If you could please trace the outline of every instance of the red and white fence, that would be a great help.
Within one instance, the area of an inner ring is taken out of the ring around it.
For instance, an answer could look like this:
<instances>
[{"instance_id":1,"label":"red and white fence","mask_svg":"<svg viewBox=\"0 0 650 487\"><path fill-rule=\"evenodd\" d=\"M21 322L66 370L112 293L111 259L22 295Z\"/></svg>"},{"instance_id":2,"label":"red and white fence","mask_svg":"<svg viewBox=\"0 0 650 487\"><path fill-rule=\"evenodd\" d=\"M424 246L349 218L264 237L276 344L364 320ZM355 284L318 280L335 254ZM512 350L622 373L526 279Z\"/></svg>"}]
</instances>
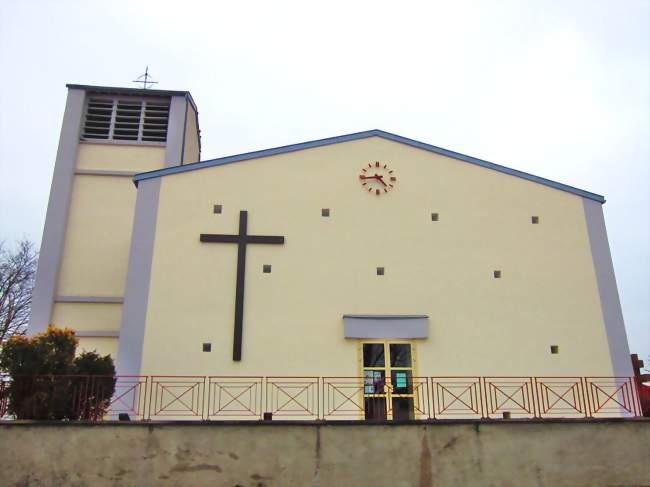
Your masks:
<instances>
[{"instance_id":1,"label":"red and white fence","mask_svg":"<svg viewBox=\"0 0 650 487\"><path fill-rule=\"evenodd\" d=\"M574 418L633 417L642 415L637 383L633 377L495 377L473 376L408 377L408 382L392 383L390 376L382 383L370 382L362 377L276 377L254 376L115 376L115 392L102 410L109 412L99 417L83 409L92 404L91 397L108 397L99 388L107 386L106 377L39 376L31 379L41 381L49 377L50 391L65 383L74 408L79 408L76 417L94 420L118 419L126 414L129 420L258 420L269 417L292 420L357 420L361 419L430 420L440 419L551 418L563 417ZM0 418L10 419L10 379L0 377ZM70 380L75 386L70 389Z\"/></svg>"}]
</instances>

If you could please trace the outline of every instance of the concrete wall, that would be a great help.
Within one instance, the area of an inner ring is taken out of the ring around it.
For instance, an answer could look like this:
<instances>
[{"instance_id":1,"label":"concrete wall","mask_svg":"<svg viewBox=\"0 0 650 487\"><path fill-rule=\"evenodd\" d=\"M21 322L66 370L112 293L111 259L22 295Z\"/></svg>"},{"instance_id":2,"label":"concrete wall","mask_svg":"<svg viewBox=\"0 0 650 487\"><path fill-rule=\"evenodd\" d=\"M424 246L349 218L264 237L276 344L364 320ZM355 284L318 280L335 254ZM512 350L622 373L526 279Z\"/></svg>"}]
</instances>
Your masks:
<instances>
[{"instance_id":1,"label":"concrete wall","mask_svg":"<svg viewBox=\"0 0 650 487\"><path fill-rule=\"evenodd\" d=\"M185 486L204 485L265 487L280 486L439 486L443 485L520 486L553 486L650 485L650 463L648 459L650 440L650 420L571 422L516 422L383 425L340 424L336 425L238 424L68 424L28 424L5 423L0 426L0 479L2 485L39 486L69 485L74 486Z\"/></svg>"}]
</instances>

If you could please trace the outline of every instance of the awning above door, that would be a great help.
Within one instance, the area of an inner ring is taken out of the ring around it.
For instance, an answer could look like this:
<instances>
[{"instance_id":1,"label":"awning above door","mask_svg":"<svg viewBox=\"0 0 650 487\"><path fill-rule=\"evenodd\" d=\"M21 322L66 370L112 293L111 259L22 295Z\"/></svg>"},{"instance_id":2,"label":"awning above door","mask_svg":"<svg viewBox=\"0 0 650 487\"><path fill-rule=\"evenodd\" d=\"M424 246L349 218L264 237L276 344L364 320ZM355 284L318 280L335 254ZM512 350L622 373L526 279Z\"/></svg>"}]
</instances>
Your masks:
<instances>
[{"instance_id":1,"label":"awning above door","mask_svg":"<svg viewBox=\"0 0 650 487\"><path fill-rule=\"evenodd\" d=\"M420 339L428 337L428 315L343 315L345 338L365 338L388 339Z\"/></svg>"}]
</instances>

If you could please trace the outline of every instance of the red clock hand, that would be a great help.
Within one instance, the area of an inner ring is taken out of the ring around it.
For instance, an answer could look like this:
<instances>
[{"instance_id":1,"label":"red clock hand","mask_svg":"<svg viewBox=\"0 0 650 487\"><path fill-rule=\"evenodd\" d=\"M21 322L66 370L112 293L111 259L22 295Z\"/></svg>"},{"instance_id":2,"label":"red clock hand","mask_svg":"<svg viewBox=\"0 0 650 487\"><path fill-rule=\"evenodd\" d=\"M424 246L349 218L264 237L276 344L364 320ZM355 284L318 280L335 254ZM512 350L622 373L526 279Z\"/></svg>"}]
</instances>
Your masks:
<instances>
[{"instance_id":1,"label":"red clock hand","mask_svg":"<svg viewBox=\"0 0 650 487\"><path fill-rule=\"evenodd\" d=\"M385 186L387 186L387 185L383 180L383 176L378 175L374 176Z\"/></svg>"}]
</instances>

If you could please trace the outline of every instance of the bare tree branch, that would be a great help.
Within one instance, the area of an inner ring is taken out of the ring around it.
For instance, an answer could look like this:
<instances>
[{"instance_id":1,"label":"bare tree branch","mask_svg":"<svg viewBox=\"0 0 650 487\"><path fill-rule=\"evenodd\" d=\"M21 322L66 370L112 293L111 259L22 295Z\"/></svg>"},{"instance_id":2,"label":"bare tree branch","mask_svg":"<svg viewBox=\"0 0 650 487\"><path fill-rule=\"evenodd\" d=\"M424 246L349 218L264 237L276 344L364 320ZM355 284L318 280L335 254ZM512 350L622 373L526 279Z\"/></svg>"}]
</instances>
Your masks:
<instances>
[{"instance_id":1,"label":"bare tree branch","mask_svg":"<svg viewBox=\"0 0 650 487\"><path fill-rule=\"evenodd\" d=\"M0 343L14 335L25 333L30 314L33 287L37 263L37 253L32 242L23 239L18 245L15 251L6 250L4 242L0 242Z\"/></svg>"}]
</instances>

